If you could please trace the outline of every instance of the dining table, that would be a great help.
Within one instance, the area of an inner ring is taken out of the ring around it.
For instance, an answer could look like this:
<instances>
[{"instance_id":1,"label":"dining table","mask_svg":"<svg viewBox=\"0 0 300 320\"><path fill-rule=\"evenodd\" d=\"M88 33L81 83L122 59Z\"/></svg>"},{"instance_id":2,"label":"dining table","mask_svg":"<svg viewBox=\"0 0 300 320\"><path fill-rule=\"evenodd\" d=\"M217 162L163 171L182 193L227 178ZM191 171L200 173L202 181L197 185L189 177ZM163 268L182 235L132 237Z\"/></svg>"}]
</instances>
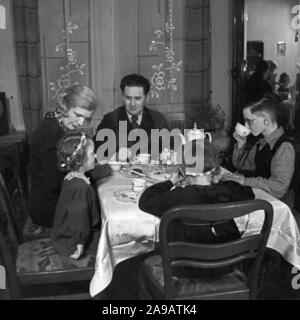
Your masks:
<instances>
[{"instance_id":1,"label":"dining table","mask_svg":"<svg viewBox=\"0 0 300 320\"><path fill-rule=\"evenodd\" d=\"M144 179L146 187L154 183L168 180L171 171L167 166L151 165L133 165L127 164L118 172L114 172L98 181L97 191L101 207L102 227L96 258L95 272L90 284L90 293L92 297L102 292L112 280L114 269L121 262L139 255L149 253L155 249L159 241L159 230L160 218L139 209L138 203L141 192L134 190L134 179ZM300 233L295 219L290 209L287 205L260 189L253 189L256 199L264 199L272 205L274 212L274 216L270 235L266 246L276 251L288 262L300 270ZM264 211L259 210L234 220L243 237L259 232L264 222Z\"/></svg>"}]
</instances>

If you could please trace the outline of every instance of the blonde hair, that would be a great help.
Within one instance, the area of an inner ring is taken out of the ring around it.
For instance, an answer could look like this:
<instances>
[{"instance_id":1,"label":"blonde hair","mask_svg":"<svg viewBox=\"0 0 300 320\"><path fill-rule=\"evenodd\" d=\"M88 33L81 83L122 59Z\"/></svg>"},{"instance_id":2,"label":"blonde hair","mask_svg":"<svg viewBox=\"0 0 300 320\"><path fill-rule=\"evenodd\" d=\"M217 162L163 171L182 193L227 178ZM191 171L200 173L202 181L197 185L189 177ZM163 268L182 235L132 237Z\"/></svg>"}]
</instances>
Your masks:
<instances>
[{"instance_id":1,"label":"blonde hair","mask_svg":"<svg viewBox=\"0 0 300 320\"><path fill-rule=\"evenodd\" d=\"M58 107L62 114L65 114L69 110L73 108L78 107L94 112L96 110L98 103L95 93L91 89L87 87L76 84L71 86L61 93L57 99Z\"/></svg>"},{"instance_id":2,"label":"blonde hair","mask_svg":"<svg viewBox=\"0 0 300 320\"><path fill-rule=\"evenodd\" d=\"M57 148L58 163L60 171L65 172L75 171L79 169L83 165L86 158L86 153L89 146L94 144L91 137L81 132L70 132L65 135L59 142Z\"/></svg>"}]
</instances>

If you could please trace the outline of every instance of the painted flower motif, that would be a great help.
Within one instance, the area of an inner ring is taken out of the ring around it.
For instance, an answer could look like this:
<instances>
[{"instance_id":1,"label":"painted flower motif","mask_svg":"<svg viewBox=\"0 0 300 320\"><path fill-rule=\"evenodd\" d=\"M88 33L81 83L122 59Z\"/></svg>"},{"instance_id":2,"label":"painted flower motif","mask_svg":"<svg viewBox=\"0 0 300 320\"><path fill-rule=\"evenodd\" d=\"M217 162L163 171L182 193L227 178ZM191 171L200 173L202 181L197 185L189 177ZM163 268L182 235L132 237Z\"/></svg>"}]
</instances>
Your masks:
<instances>
[{"instance_id":1,"label":"painted flower motif","mask_svg":"<svg viewBox=\"0 0 300 320\"><path fill-rule=\"evenodd\" d=\"M69 88L71 84L69 80L65 79L64 81L63 79L63 87L65 88Z\"/></svg>"},{"instance_id":2,"label":"painted flower motif","mask_svg":"<svg viewBox=\"0 0 300 320\"><path fill-rule=\"evenodd\" d=\"M68 49L67 52L68 62L74 65L75 64L76 64L78 60L77 57L77 53L71 49Z\"/></svg>"},{"instance_id":3,"label":"painted flower motif","mask_svg":"<svg viewBox=\"0 0 300 320\"><path fill-rule=\"evenodd\" d=\"M156 37L159 39L163 37L164 36L164 32L160 30L156 30L155 33Z\"/></svg>"},{"instance_id":4,"label":"painted flower motif","mask_svg":"<svg viewBox=\"0 0 300 320\"><path fill-rule=\"evenodd\" d=\"M71 75L77 74L80 75L84 75L84 72L88 64L78 62L78 54L71 48L67 48L66 37L66 33L72 34L74 29L75 30L80 28L77 24L74 24L70 21L67 26L67 30L63 29L62 32L63 32L62 43L58 44L55 49L56 52L66 52L67 56L67 61L66 65L59 66L59 72L61 73L58 79L54 81L49 82L49 86L51 91L56 93L50 98L54 99L58 96L61 91L69 87L73 84L79 83L77 82L72 82Z\"/></svg>"},{"instance_id":5,"label":"painted flower motif","mask_svg":"<svg viewBox=\"0 0 300 320\"><path fill-rule=\"evenodd\" d=\"M165 82L166 84L165 77L165 73L163 72L157 72L155 73L154 73L151 79L151 82L152 84L155 88L156 89L160 91L163 90L165 90Z\"/></svg>"},{"instance_id":6,"label":"painted flower motif","mask_svg":"<svg viewBox=\"0 0 300 320\"><path fill-rule=\"evenodd\" d=\"M170 49L171 48L166 48L166 52L165 50L166 56L166 60L171 64L175 63L174 62L175 57L175 53L174 50Z\"/></svg>"}]
</instances>

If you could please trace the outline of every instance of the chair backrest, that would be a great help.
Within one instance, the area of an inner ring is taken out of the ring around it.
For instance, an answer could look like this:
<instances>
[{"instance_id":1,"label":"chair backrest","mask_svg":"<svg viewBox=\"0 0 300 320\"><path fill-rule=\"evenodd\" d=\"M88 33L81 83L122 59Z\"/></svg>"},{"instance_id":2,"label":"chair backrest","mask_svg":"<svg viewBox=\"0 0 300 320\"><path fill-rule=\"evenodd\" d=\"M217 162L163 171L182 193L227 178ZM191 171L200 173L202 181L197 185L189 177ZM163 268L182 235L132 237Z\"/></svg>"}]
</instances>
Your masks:
<instances>
[{"instance_id":1,"label":"chair backrest","mask_svg":"<svg viewBox=\"0 0 300 320\"><path fill-rule=\"evenodd\" d=\"M16 246L21 242L20 233L19 235L18 228L17 223L16 223L14 210L10 197L4 181L0 173L0 222L2 226L7 231L10 238Z\"/></svg>"},{"instance_id":2,"label":"chair backrest","mask_svg":"<svg viewBox=\"0 0 300 320\"><path fill-rule=\"evenodd\" d=\"M14 218L14 222L18 235L19 240L22 241L23 232L23 228L26 220L29 214L28 204L26 195L24 187L19 177L17 169L14 165L6 165L3 170L4 185L6 189L6 192L9 197L10 204Z\"/></svg>"},{"instance_id":3,"label":"chair backrest","mask_svg":"<svg viewBox=\"0 0 300 320\"><path fill-rule=\"evenodd\" d=\"M256 296L262 261L273 220L273 207L266 200L252 200L248 201L220 204L209 204L180 206L169 209L163 216L161 220L159 232L160 241L164 272L166 300L174 297L172 279L173 274L172 269L178 267L185 267L205 269L219 268L233 265L250 259L254 259L252 264L250 290L250 298ZM235 240L222 243L214 244L196 243L180 240L168 240L169 231L173 223L180 221L185 224L193 224L206 225L210 226L218 222L225 222L258 210L263 210L265 215L264 222L260 233Z\"/></svg>"},{"instance_id":4,"label":"chair backrest","mask_svg":"<svg viewBox=\"0 0 300 320\"><path fill-rule=\"evenodd\" d=\"M0 265L5 268L6 274L6 283L5 298L12 299L19 298L18 282L15 270L15 264L17 252L17 247L19 242L17 233L16 228L12 214L13 207L12 209L9 199L9 196L5 187L3 179L0 174Z\"/></svg>"}]
</instances>

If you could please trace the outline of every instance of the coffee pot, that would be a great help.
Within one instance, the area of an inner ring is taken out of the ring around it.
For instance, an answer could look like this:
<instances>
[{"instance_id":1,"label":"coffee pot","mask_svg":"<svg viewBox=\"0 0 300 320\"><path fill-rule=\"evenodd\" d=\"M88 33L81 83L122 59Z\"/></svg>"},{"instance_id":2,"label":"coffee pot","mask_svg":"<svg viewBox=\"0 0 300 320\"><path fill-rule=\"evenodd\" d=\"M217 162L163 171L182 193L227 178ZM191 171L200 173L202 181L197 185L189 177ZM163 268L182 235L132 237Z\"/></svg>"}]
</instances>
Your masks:
<instances>
[{"instance_id":1,"label":"coffee pot","mask_svg":"<svg viewBox=\"0 0 300 320\"><path fill-rule=\"evenodd\" d=\"M185 129L185 134L187 137L188 142L192 142L194 140L203 140L207 137L206 136L208 137L210 142L212 142L212 138L210 133L206 132L205 134L204 130L198 129L196 123L194 123L194 128L190 130L187 133ZM181 140L183 145L186 144L186 139L184 135L182 134L180 134Z\"/></svg>"}]
</instances>

